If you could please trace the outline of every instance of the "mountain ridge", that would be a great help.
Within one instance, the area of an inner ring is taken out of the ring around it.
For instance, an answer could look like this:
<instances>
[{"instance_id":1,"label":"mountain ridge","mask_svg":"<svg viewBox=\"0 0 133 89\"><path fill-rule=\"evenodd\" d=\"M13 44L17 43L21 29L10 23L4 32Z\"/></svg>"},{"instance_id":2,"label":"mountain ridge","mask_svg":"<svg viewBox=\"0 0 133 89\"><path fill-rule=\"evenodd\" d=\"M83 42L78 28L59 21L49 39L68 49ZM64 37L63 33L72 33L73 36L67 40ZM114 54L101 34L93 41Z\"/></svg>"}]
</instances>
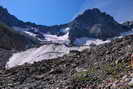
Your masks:
<instances>
[{"instance_id":1,"label":"mountain ridge","mask_svg":"<svg viewBox=\"0 0 133 89\"><path fill-rule=\"evenodd\" d=\"M104 12L102 12L98 9L96 8L92 8L94 9L89 9L84 12L84 13L80 15L76 18L75 19L73 22L71 28L72 26L72 31L71 29L72 33L71 31L70 34L73 33L71 36L73 37L73 35L76 37L75 35L77 35L77 37L83 37L85 36L93 38L94 36L94 38L105 39L113 37L118 35L123 32L131 30L129 28L125 26L120 24L116 21L115 21L113 17L109 15ZM85 34L80 34L83 33Z\"/></svg>"},{"instance_id":2,"label":"mountain ridge","mask_svg":"<svg viewBox=\"0 0 133 89\"><path fill-rule=\"evenodd\" d=\"M115 21L113 17L109 15L104 12L102 12L98 9L97 8L85 10L83 14L79 15L72 21L68 23L59 25L49 26L38 25L34 23L28 22L24 22L20 20L19 20L15 17L14 16L9 14L7 10L1 7L0 6L1 10L0 8L1 13L4 12L4 15L0 14L2 18L0 18L0 20L4 22L8 25L21 27L26 28L28 28L30 33L36 34L37 38L39 38L45 40L45 35L43 34L48 34L60 36L64 35L65 33L62 32L63 29L70 28L69 35L69 39L73 41L70 42L72 42L77 38L86 37L97 38L105 40L105 39L110 38L115 36L120 35L120 33L129 31L131 30L128 26L121 24L120 24L116 21ZM8 23L6 18L10 18ZM79 30L76 30L77 29Z\"/></svg>"}]
</instances>

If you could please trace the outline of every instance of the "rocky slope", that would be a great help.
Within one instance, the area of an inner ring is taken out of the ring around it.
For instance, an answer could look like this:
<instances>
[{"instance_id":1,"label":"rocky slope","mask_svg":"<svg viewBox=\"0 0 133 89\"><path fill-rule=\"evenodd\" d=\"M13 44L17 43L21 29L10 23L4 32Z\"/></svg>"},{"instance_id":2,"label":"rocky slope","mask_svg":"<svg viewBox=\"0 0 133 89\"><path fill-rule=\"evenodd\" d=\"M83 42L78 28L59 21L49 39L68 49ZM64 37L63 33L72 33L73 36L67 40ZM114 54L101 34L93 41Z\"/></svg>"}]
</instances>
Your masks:
<instances>
[{"instance_id":1,"label":"rocky slope","mask_svg":"<svg viewBox=\"0 0 133 89\"><path fill-rule=\"evenodd\" d=\"M14 51L1 48L0 49L0 69L1 69L5 68L6 64L9 60L9 59L12 55L14 52Z\"/></svg>"},{"instance_id":2,"label":"rocky slope","mask_svg":"<svg viewBox=\"0 0 133 89\"><path fill-rule=\"evenodd\" d=\"M37 62L33 64L27 64L6 70L0 70L0 88L3 89L25 89L23 88L30 89L84 89L117 89L117 88L122 89L129 88L129 89L132 87L133 71L130 65L130 61L131 61L129 54L133 53L133 35L122 38L113 40L111 43L103 44L81 52L75 51L73 51L69 54L63 57L58 58L51 60L47 60L39 62Z\"/></svg>"},{"instance_id":3,"label":"rocky slope","mask_svg":"<svg viewBox=\"0 0 133 89\"><path fill-rule=\"evenodd\" d=\"M32 47L32 45L37 44L37 40L35 40L27 36L26 38L26 35L19 33L14 30L6 25L2 23L0 23L0 48L2 48L10 50L12 49L17 50L23 50L27 48Z\"/></svg>"}]
</instances>

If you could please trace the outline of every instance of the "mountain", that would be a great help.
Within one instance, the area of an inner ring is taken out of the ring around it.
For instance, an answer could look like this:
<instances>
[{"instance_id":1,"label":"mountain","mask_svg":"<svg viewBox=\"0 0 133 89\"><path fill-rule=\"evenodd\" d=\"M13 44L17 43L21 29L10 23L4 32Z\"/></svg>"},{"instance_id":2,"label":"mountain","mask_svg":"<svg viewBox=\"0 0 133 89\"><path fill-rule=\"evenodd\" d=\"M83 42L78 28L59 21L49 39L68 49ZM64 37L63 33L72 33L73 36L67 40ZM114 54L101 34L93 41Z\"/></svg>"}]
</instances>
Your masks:
<instances>
[{"instance_id":1,"label":"mountain","mask_svg":"<svg viewBox=\"0 0 133 89\"><path fill-rule=\"evenodd\" d=\"M63 29L63 28L67 27L67 24L61 25L57 25L49 27L49 26L38 25L34 23L28 22L24 22L18 19L13 15L10 14L7 9L2 7L1 5L0 7L0 21L11 27L16 27L23 28L21 30L17 28L18 29L14 29L17 30L22 31L26 30L27 32L27 30L32 33L37 35L37 37L41 38L42 36L42 34L47 33L53 34L54 36L54 34L59 35L61 35L59 33L59 29Z\"/></svg>"},{"instance_id":2,"label":"mountain","mask_svg":"<svg viewBox=\"0 0 133 89\"><path fill-rule=\"evenodd\" d=\"M130 67L130 62L131 60L129 54L131 54L133 50L133 35L129 36L127 36L123 38L118 38L109 43L100 45L89 49L85 49L85 50L80 52L78 51L72 51L68 54L62 57L61 57L54 59L48 60L44 60L40 62L36 62L32 64L26 64L9 69L5 70L0 70L0 88L21 89L25 89L23 88L30 89L84 89L82 88L91 89L118 89L116 88L125 89L131 89L132 87L131 83L133 78L132 75L133 71L131 65Z\"/></svg>"},{"instance_id":3,"label":"mountain","mask_svg":"<svg viewBox=\"0 0 133 89\"><path fill-rule=\"evenodd\" d=\"M86 10L86 11L78 16L72 21L66 24L52 26L48 26L38 25L34 23L28 22L24 22L18 19L14 16L8 13L7 9L0 7L0 68L0 89L129 89L133 88L133 71L132 67L133 65L131 56L133 52L133 36L132 26L132 22L127 22L123 24L120 24L114 20L111 16L95 8ZM75 43L74 45L66 44L68 42L71 41L72 44ZM73 46L78 44L82 44L79 46Z\"/></svg>"},{"instance_id":4,"label":"mountain","mask_svg":"<svg viewBox=\"0 0 133 89\"><path fill-rule=\"evenodd\" d=\"M14 49L15 50L24 50L24 49L32 47L32 45L37 44L37 40L35 39L30 38L29 36L21 33L19 33L14 30L8 26L2 23L0 23L0 48L2 48L10 50Z\"/></svg>"},{"instance_id":5,"label":"mountain","mask_svg":"<svg viewBox=\"0 0 133 89\"><path fill-rule=\"evenodd\" d=\"M10 26L16 26L23 27L24 26L24 22L20 20L19 20L14 16L8 13L7 9L2 7L1 5L0 7L0 21L5 23L6 24Z\"/></svg>"},{"instance_id":6,"label":"mountain","mask_svg":"<svg viewBox=\"0 0 133 89\"><path fill-rule=\"evenodd\" d=\"M120 24L114 20L112 16L109 15L104 12L102 12L98 9L97 8L91 9L86 10L85 12L79 15L72 21L68 23L60 25L48 26L38 25L34 23L28 22L24 22L20 20L19 20L14 16L8 13L7 9L0 7L0 21L1 21L6 24L12 27L17 31L23 32L31 36L35 37L43 43L52 42L50 43L55 43L54 39L59 40L55 42L58 43L65 43L64 39L59 39L64 35L69 34L67 39L67 43L69 39L72 44L77 43L76 40L81 39L85 37L86 38L91 38L96 39L105 40L109 38L115 37L119 35L121 34L119 33L127 32L131 30L128 26L121 24Z\"/></svg>"},{"instance_id":7,"label":"mountain","mask_svg":"<svg viewBox=\"0 0 133 89\"><path fill-rule=\"evenodd\" d=\"M108 38L118 37L117 36L119 35L124 36L133 33L130 26L122 24L120 24L114 20L111 16L103 12L96 8L87 10L81 14L77 16L74 20L66 24L50 26L37 25L37 24L29 22L24 22L18 19L7 11L8 10L0 6L0 15L1 27L1 31L0 35L2 36L0 40L0 48L7 50L17 50L15 51L25 50L27 51L25 51L19 54L13 55L11 59L11 65L15 60L16 62L16 58L21 57L22 61L22 63L20 60L18 64L23 64L26 62L30 63L31 61L28 61L32 60L32 62L38 62L38 60L48 59L65 55L65 54L70 52L71 48L70 46L77 45L75 46L87 45L94 46L110 42L111 38L109 41ZM6 65L7 59L9 61L9 57L6 58L2 60L6 60L2 65ZM32 48L30 47L35 47L35 48L28 50L25 49ZM48 49L50 50L44 50L41 48ZM23 54L27 55L27 57L26 58ZM69 50L69 52L67 50L65 53L65 49ZM63 47L59 45L59 44L63 45ZM36 46L40 45L40 47L36 47ZM52 54L51 51L55 51ZM13 64L14 67L17 64ZM122 32L128 32L126 33L122 34L124 33ZM60 56L57 56L57 52L58 54ZM34 53L31 52L34 51ZM55 46L58 45L60 46ZM79 49L81 48L76 48ZM41 52L39 51L42 50ZM43 56L46 55L45 57Z\"/></svg>"},{"instance_id":8,"label":"mountain","mask_svg":"<svg viewBox=\"0 0 133 89\"><path fill-rule=\"evenodd\" d=\"M125 32L131 30L128 27L124 26L121 24L120 24L114 20L112 16L109 15L104 12L101 12L99 9L95 8L93 9L89 9L87 10L77 17L76 17L74 21L72 21L71 26L70 35L70 39L80 38L82 37L97 38L105 40L109 38L110 38L120 35L120 33Z\"/></svg>"}]
</instances>

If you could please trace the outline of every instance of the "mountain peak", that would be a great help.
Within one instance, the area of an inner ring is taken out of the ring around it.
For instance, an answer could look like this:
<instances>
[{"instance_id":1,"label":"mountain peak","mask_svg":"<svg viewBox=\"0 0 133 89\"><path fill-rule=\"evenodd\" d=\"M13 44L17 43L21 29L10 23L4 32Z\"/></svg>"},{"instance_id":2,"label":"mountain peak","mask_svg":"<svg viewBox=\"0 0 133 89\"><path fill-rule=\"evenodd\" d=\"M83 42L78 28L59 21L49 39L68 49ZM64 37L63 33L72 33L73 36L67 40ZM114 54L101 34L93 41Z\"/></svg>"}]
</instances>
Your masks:
<instances>
[{"instance_id":1,"label":"mountain peak","mask_svg":"<svg viewBox=\"0 0 133 89\"><path fill-rule=\"evenodd\" d=\"M83 13L76 17L78 18L74 19L78 21L79 19L81 21L82 18L82 22L88 21L86 20L96 23L98 22L96 21L100 22L100 21L104 22L108 21L112 22L112 20L115 24L116 22L113 17L109 15L104 12L103 13L100 9L96 8L92 8L94 9L88 9L83 12Z\"/></svg>"},{"instance_id":2,"label":"mountain peak","mask_svg":"<svg viewBox=\"0 0 133 89\"><path fill-rule=\"evenodd\" d=\"M7 15L8 11L7 9L2 7L1 5L0 7L0 15L2 13L6 13Z\"/></svg>"},{"instance_id":3,"label":"mountain peak","mask_svg":"<svg viewBox=\"0 0 133 89\"><path fill-rule=\"evenodd\" d=\"M97 13L101 13L100 9L97 8L94 8L90 9L85 10L85 12L83 13L88 13L92 12Z\"/></svg>"},{"instance_id":4,"label":"mountain peak","mask_svg":"<svg viewBox=\"0 0 133 89\"><path fill-rule=\"evenodd\" d=\"M18 26L23 27L24 26L24 22L18 19L13 15L10 14L7 9L2 7L1 5L0 8L0 21L10 26Z\"/></svg>"},{"instance_id":5,"label":"mountain peak","mask_svg":"<svg viewBox=\"0 0 133 89\"><path fill-rule=\"evenodd\" d=\"M84 37L104 39L110 38L118 35L123 32L131 30L129 28L125 27L117 22L118 21L115 21L113 17L109 15L104 12L101 12L99 9L95 8L93 9L89 9L84 11L84 13L76 17L74 21L71 24L70 40L71 39L72 39Z\"/></svg>"}]
</instances>

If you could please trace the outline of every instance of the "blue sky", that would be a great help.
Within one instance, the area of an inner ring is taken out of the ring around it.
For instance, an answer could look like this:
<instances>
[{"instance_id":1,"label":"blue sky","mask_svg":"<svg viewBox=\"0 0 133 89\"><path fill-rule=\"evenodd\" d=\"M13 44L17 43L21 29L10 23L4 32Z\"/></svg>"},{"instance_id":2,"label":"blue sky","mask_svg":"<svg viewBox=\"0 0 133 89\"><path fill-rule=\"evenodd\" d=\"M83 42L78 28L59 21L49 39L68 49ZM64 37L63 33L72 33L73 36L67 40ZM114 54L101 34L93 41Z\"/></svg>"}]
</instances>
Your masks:
<instances>
[{"instance_id":1,"label":"blue sky","mask_svg":"<svg viewBox=\"0 0 133 89\"><path fill-rule=\"evenodd\" d=\"M66 23L70 21L76 16L80 13L81 13L87 8L92 8L96 7L102 9L100 10L105 11L111 15L118 21L120 22L128 20L133 20L133 0L0 0L0 5L1 5L9 10L10 13L14 15L18 18L24 21L29 21L34 22L38 24L46 25L50 25L61 24Z\"/></svg>"},{"instance_id":2,"label":"blue sky","mask_svg":"<svg viewBox=\"0 0 133 89\"><path fill-rule=\"evenodd\" d=\"M20 19L24 20L25 21L30 21L40 24L47 25L51 25L65 23L69 22L73 17L79 10L81 5L83 4L85 0L0 0L2 5L8 9L10 13L14 15Z\"/></svg>"}]
</instances>

